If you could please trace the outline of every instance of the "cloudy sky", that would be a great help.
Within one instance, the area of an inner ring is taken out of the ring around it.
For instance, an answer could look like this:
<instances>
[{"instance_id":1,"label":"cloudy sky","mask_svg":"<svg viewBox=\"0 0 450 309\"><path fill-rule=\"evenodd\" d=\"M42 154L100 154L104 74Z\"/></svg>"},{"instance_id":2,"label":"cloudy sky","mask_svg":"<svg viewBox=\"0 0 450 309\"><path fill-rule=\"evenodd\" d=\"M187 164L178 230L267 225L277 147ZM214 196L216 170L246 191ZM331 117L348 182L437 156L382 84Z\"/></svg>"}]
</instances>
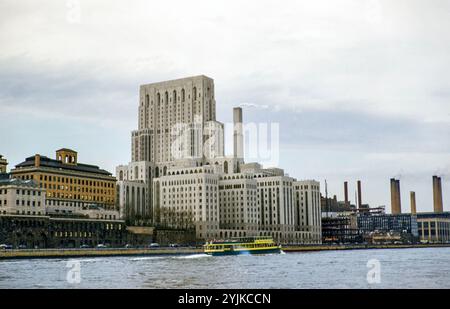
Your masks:
<instances>
[{"instance_id":1,"label":"cloudy sky","mask_svg":"<svg viewBox=\"0 0 450 309\"><path fill-rule=\"evenodd\" d=\"M78 150L80 161L99 165L111 171L117 165L130 161L130 131L137 126L138 88L140 84L202 74L215 78L218 121L231 121L233 106L244 105L244 121L280 122L280 166L297 179L313 178L322 182L327 178L329 194L343 198L343 180L349 180L352 197L357 178L363 180L363 200L372 206L385 205L390 210L389 177L401 178L403 210L409 210L409 191L416 191L419 211L432 210L431 175L443 175L444 209L450 210L450 38L450 3L446 1L399 0L393 1L362 0L322 1L98 1L79 0L29 1L2 0L0 4L0 153L8 158L11 167L31 155L38 153L53 157L56 148L69 147Z\"/></svg>"}]
</instances>

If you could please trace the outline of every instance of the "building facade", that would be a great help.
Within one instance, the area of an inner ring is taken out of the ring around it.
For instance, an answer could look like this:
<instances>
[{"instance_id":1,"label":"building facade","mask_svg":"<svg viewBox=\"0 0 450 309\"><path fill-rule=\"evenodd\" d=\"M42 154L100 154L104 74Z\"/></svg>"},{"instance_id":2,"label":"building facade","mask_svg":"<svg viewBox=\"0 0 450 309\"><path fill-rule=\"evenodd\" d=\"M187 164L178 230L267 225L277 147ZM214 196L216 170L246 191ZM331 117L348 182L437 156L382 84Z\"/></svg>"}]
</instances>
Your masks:
<instances>
[{"instance_id":1,"label":"building facade","mask_svg":"<svg viewBox=\"0 0 450 309\"><path fill-rule=\"evenodd\" d=\"M244 164L244 142L242 108L233 109L233 156L224 156L224 125L216 120L216 105L214 93L214 80L202 75L169 81L142 85L140 89L139 102L138 129L132 132L131 163L116 167L117 185L117 197L123 218L138 225L152 225L158 229L195 230L195 237L199 240L257 235L270 236L283 243L320 243L320 185L313 181L296 184L296 179L290 177L280 168L264 168L258 163ZM130 197L130 191L134 189L141 196L140 200Z\"/></svg>"},{"instance_id":2,"label":"building facade","mask_svg":"<svg viewBox=\"0 0 450 309\"><path fill-rule=\"evenodd\" d=\"M6 173L7 171L7 167L8 163L6 159L7 158L4 158L0 153L0 174L2 173Z\"/></svg>"},{"instance_id":3,"label":"building facade","mask_svg":"<svg viewBox=\"0 0 450 309\"><path fill-rule=\"evenodd\" d=\"M419 237L422 242L433 243L450 243L450 212L440 212L438 213L435 212L431 213L417 213L418 231Z\"/></svg>"},{"instance_id":4,"label":"building facade","mask_svg":"<svg viewBox=\"0 0 450 309\"><path fill-rule=\"evenodd\" d=\"M56 159L52 159L38 154L34 156L26 158L24 162L18 164L11 171L12 177L23 180L32 180L36 182L38 186L46 191L46 210L48 214L63 215L73 215L77 214L86 216L97 219L119 219L119 213L116 208L116 178L106 171L101 169L97 166L79 163L77 160L77 152L64 148L56 151Z\"/></svg>"},{"instance_id":5,"label":"building facade","mask_svg":"<svg viewBox=\"0 0 450 309\"><path fill-rule=\"evenodd\" d=\"M294 224L296 230L307 232L305 236L308 240L307 243L320 243L322 238L321 217L321 205L320 182L313 180L306 180L302 181L296 181L293 183L294 193Z\"/></svg>"},{"instance_id":6,"label":"building facade","mask_svg":"<svg viewBox=\"0 0 450 309\"><path fill-rule=\"evenodd\" d=\"M16 247L20 245L30 248L76 248L82 245L87 245L93 247L99 244L105 244L114 247L121 247L133 241L132 234L128 233L123 221L117 220L102 220L90 219L62 218L46 216L20 215L0 215L0 243L10 244Z\"/></svg>"},{"instance_id":7,"label":"building facade","mask_svg":"<svg viewBox=\"0 0 450 309\"><path fill-rule=\"evenodd\" d=\"M45 190L40 187L34 180L24 180L7 178L5 179L0 179L0 214L5 215L11 215L15 214L19 215L46 215L46 203Z\"/></svg>"},{"instance_id":8,"label":"building facade","mask_svg":"<svg viewBox=\"0 0 450 309\"><path fill-rule=\"evenodd\" d=\"M403 234L408 234L414 237L418 237L417 215L406 214L384 214L370 215L362 214L358 215L358 227L364 234L368 234L372 232L393 232Z\"/></svg>"}]
</instances>

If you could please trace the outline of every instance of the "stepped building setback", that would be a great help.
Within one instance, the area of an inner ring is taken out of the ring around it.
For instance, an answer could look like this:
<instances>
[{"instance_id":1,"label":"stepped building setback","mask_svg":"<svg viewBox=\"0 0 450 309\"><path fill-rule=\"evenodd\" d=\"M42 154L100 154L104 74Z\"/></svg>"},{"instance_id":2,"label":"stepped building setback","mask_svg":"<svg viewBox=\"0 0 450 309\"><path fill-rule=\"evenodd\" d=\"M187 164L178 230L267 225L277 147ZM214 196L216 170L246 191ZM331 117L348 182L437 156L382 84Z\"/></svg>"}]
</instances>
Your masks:
<instances>
[{"instance_id":1,"label":"stepped building setback","mask_svg":"<svg viewBox=\"0 0 450 309\"><path fill-rule=\"evenodd\" d=\"M284 243L321 243L320 196L320 184L314 181L299 182L278 168L263 168L259 163L244 163L244 126L242 109L238 107L233 109L233 156L224 156L224 124L216 120L216 102L213 79L201 75L169 81L149 84L140 86L138 120L138 129L131 133L131 163L116 167L118 202L122 218L134 225L153 225L158 229L194 230L197 240L245 236L273 236L276 241Z\"/></svg>"}]
</instances>

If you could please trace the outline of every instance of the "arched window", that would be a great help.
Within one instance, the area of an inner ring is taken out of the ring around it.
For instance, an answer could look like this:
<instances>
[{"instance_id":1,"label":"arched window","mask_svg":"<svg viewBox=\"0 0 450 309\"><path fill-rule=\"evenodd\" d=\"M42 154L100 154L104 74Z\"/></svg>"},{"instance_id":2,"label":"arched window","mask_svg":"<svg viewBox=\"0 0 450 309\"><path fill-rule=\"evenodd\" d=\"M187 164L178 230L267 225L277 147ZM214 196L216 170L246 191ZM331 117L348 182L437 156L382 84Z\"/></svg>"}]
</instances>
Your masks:
<instances>
[{"instance_id":1,"label":"arched window","mask_svg":"<svg viewBox=\"0 0 450 309\"><path fill-rule=\"evenodd\" d=\"M119 180L122 181L123 179L123 171L120 171L119 176Z\"/></svg>"},{"instance_id":2,"label":"arched window","mask_svg":"<svg viewBox=\"0 0 450 309\"><path fill-rule=\"evenodd\" d=\"M168 167L164 166L163 171L163 172L164 177L167 173L167 168Z\"/></svg>"},{"instance_id":3,"label":"arched window","mask_svg":"<svg viewBox=\"0 0 450 309\"><path fill-rule=\"evenodd\" d=\"M135 168L135 172L134 179L138 179L139 177L139 170L137 165Z\"/></svg>"},{"instance_id":4,"label":"arched window","mask_svg":"<svg viewBox=\"0 0 450 309\"><path fill-rule=\"evenodd\" d=\"M224 163L224 172L227 173L228 173L228 163L226 160Z\"/></svg>"},{"instance_id":5,"label":"arched window","mask_svg":"<svg viewBox=\"0 0 450 309\"><path fill-rule=\"evenodd\" d=\"M195 86L193 89L193 93L192 91L193 95L193 99L194 101L197 100L197 90Z\"/></svg>"},{"instance_id":6,"label":"arched window","mask_svg":"<svg viewBox=\"0 0 450 309\"><path fill-rule=\"evenodd\" d=\"M169 98L167 90L165 93L164 103L168 104L167 103L169 102Z\"/></svg>"},{"instance_id":7,"label":"arched window","mask_svg":"<svg viewBox=\"0 0 450 309\"><path fill-rule=\"evenodd\" d=\"M173 92L173 103L176 103L177 101L177 93L175 89Z\"/></svg>"},{"instance_id":8,"label":"arched window","mask_svg":"<svg viewBox=\"0 0 450 309\"><path fill-rule=\"evenodd\" d=\"M161 101L161 96L159 92L157 95L157 104L159 105Z\"/></svg>"},{"instance_id":9,"label":"arched window","mask_svg":"<svg viewBox=\"0 0 450 309\"><path fill-rule=\"evenodd\" d=\"M184 87L181 91L181 101L184 102L185 100L185 92Z\"/></svg>"}]
</instances>

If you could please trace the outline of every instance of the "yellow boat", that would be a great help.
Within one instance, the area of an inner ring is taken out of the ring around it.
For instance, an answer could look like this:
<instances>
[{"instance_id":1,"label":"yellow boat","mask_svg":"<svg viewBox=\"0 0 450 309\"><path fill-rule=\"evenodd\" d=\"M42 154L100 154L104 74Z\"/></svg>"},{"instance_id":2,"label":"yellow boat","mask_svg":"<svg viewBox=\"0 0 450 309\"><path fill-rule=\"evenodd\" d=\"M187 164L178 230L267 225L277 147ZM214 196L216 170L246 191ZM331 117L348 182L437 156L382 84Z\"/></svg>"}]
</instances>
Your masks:
<instances>
[{"instance_id":1,"label":"yellow boat","mask_svg":"<svg viewBox=\"0 0 450 309\"><path fill-rule=\"evenodd\" d=\"M215 240L207 242L204 246L204 253L215 256L222 255L256 254L281 253L281 246L275 243L272 237L264 236L256 236L252 237L232 238L228 240Z\"/></svg>"}]
</instances>

